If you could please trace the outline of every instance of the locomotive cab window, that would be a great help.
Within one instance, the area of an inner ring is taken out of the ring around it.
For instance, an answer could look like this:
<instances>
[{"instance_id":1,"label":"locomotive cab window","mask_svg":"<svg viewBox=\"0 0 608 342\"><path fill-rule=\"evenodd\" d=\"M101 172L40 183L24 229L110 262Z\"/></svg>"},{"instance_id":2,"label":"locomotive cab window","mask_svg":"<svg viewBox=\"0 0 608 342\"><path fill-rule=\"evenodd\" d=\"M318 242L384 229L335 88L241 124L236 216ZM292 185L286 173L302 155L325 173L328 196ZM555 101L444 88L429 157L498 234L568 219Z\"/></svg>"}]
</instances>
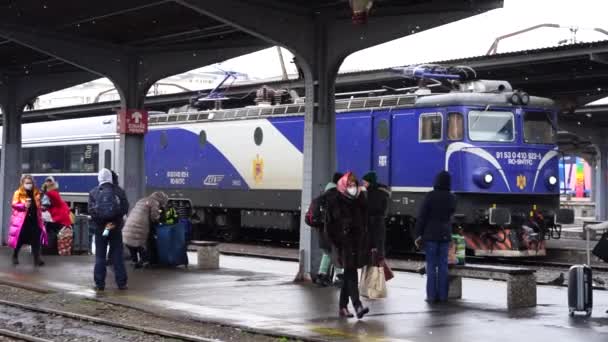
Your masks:
<instances>
[{"instance_id":1,"label":"locomotive cab window","mask_svg":"<svg viewBox=\"0 0 608 342\"><path fill-rule=\"evenodd\" d=\"M419 128L419 141L424 142L434 142L442 140L442 117L441 113L432 113L428 114L424 114L420 115Z\"/></svg>"},{"instance_id":2,"label":"locomotive cab window","mask_svg":"<svg viewBox=\"0 0 608 342\"><path fill-rule=\"evenodd\" d=\"M468 126L470 139L474 141L501 142L512 142L514 139L514 118L513 113L505 111L470 111L468 114Z\"/></svg>"},{"instance_id":3,"label":"locomotive cab window","mask_svg":"<svg viewBox=\"0 0 608 342\"><path fill-rule=\"evenodd\" d=\"M464 121L462 113L452 112L448 114L448 131L447 136L449 140L462 140L464 136Z\"/></svg>"},{"instance_id":4,"label":"locomotive cab window","mask_svg":"<svg viewBox=\"0 0 608 342\"><path fill-rule=\"evenodd\" d=\"M524 139L526 143L533 144L555 144L556 134L552 121L551 123L551 113L547 112L526 112L524 116Z\"/></svg>"}]
</instances>

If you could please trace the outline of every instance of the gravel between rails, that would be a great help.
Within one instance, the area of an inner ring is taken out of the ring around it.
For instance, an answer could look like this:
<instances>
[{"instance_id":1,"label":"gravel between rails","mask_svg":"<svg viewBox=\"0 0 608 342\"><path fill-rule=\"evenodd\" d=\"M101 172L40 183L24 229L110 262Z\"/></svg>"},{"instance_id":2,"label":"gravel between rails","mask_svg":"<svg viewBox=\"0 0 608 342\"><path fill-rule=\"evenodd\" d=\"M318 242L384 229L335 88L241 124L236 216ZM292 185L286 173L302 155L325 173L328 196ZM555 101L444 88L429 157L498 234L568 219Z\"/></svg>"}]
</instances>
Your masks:
<instances>
[{"instance_id":1,"label":"gravel between rails","mask_svg":"<svg viewBox=\"0 0 608 342\"><path fill-rule=\"evenodd\" d=\"M57 310L106 319L120 323L170 331L224 341L262 342L279 341L293 341L293 340L249 333L240 329L208 323L203 323L192 320L157 316L138 310L125 307L82 298L63 293L43 294L36 292L8 286L0 285L0 299ZM85 329L89 323L81 322L76 326L71 325L74 320L67 319L64 331L68 333L73 329L78 333L84 333L85 336L77 336L73 334L64 339L63 336L52 335L54 331L39 331L43 314L29 313L16 321L12 315L5 316L4 312L10 309L2 305L0 309L0 328L11 330L50 339L54 341L136 341L180 341L176 339L169 339L142 333L129 335L127 330L109 327L102 327L104 334L96 334ZM52 334L50 335L41 335L31 334L31 331ZM12 341L18 339L9 339L4 337L0 341ZM105 339L106 330L112 339ZM113 334L112 331L123 331L118 334ZM21 325L25 331L17 330ZM53 325L46 325L47 328L52 329ZM120 337L129 336L128 340ZM17 309L12 313L18 313Z\"/></svg>"}]
</instances>

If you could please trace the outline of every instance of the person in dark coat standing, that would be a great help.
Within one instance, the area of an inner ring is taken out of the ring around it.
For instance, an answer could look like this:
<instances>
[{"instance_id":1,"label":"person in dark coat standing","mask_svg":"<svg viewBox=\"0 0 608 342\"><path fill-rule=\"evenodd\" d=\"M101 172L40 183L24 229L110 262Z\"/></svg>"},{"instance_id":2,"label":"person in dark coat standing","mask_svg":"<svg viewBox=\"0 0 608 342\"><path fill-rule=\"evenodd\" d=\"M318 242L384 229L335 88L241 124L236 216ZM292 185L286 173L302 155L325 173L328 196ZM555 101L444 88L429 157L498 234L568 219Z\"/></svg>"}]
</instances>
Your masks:
<instances>
[{"instance_id":1,"label":"person in dark coat standing","mask_svg":"<svg viewBox=\"0 0 608 342\"><path fill-rule=\"evenodd\" d=\"M349 296L359 319L369 312L368 308L363 306L360 300L358 288L358 276L357 269L367 264L369 252L369 246L367 240L367 207L365 199L360 196L360 191L356 177L348 171L338 182L337 186L338 192L328 195L328 210L329 216L327 226L328 238L332 245L332 255L334 264L344 268L344 279L339 298L339 317L353 317L348 308Z\"/></svg>"},{"instance_id":2,"label":"person in dark coat standing","mask_svg":"<svg viewBox=\"0 0 608 342\"><path fill-rule=\"evenodd\" d=\"M319 231L319 246L322 252L322 255L317 276L315 280L315 283L320 286L330 286L332 282L329 275L329 271L331 263L331 243L329 240L326 227L322 227ZM323 196L327 198L338 192L337 188L337 184L339 180L344 174L337 172L332 176L332 181L327 184L324 191Z\"/></svg>"},{"instance_id":3,"label":"person in dark coat standing","mask_svg":"<svg viewBox=\"0 0 608 342\"><path fill-rule=\"evenodd\" d=\"M443 302L447 301L448 293L448 253L452 230L451 220L456 208L456 197L450 192L451 184L451 175L446 171L442 171L436 177L434 189L427 194L420 208L416 224L416 232L417 234L416 245L419 249L423 243L426 257L427 287L426 285L427 296L426 301L432 303L438 301Z\"/></svg>"},{"instance_id":4,"label":"person in dark coat standing","mask_svg":"<svg viewBox=\"0 0 608 342\"><path fill-rule=\"evenodd\" d=\"M368 227L370 243L370 247L375 254L378 260L382 260L385 256L386 224L386 219L388 212L388 208L390 197L390 191L387 186L384 185L377 182L377 177L375 171L369 171L362 179L367 190L368 214Z\"/></svg>"}]
</instances>

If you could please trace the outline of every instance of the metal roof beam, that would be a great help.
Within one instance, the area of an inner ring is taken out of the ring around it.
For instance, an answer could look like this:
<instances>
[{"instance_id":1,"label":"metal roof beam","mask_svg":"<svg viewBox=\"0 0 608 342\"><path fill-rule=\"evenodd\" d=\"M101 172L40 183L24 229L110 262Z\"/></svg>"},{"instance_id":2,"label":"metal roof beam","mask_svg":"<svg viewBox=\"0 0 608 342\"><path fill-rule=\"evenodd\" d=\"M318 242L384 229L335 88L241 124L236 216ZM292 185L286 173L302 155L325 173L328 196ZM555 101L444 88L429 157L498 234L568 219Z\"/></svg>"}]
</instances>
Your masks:
<instances>
[{"instance_id":1,"label":"metal roof beam","mask_svg":"<svg viewBox=\"0 0 608 342\"><path fill-rule=\"evenodd\" d=\"M0 36L37 51L48 55L60 60L101 76L109 76L115 73L116 66L120 64L124 59L126 48L103 42L87 40L81 38L58 33L47 30L38 30L19 26L2 24L0 27Z\"/></svg>"}]
</instances>

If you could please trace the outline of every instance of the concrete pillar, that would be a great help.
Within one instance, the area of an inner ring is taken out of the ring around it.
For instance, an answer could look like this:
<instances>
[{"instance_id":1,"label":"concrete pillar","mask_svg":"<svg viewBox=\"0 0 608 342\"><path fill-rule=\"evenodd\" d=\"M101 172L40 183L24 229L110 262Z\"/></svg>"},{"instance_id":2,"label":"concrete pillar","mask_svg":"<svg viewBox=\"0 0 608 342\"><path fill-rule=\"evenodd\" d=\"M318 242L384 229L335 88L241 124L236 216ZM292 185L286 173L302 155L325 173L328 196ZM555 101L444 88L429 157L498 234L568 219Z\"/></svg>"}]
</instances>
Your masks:
<instances>
[{"instance_id":1,"label":"concrete pillar","mask_svg":"<svg viewBox=\"0 0 608 342\"><path fill-rule=\"evenodd\" d=\"M2 143L0 165L0 189L2 189L2 208L0 214L0 221L3 227L2 242L6 244L8 237L9 220L11 215L11 205L13 194L19 183L22 171L21 117L23 106L18 104L16 91L14 87L7 87L3 90L4 96L0 97L0 103L3 112Z\"/></svg>"},{"instance_id":2,"label":"concrete pillar","mask_svg":"<svg viewBox=\"0 0 608 342\"><path fill-rule=\"evenodd\" d=\"M300 273L297 278L303 280L316 276L320 262L322 252L319 247L319 235L317 230L312 229L304 223L304 216L312 199L322 193L326 184L330 181L333 174L336 170L336 145L335 136L336 130L335 107L335 82L339 67L342 62L342 58L328 58L328 47L326 35L322 29L317 32L317 38L312 46L314 59L310 61L304 60L303 65L305 80L305 99L306 111L304 133L303 180L302 188L300 236Z\"/></svg>"},{"instance_id":3,"label":"concrete pillar","mask_svg":"<svg viewBox=\"0 0 608 342\"><path fill-rule=\"evenodd\" d=\"M138 200L145 196L145 192L146 180L145 176L144 135L134 135L120 134L119 150L118 153L119 167L117 171L119 175L120 183L125 191L131 207L133 207ZM130 109L143 109L143 105L147 91L153 82L145 83L141 81L141 76L139 70L137 57L132 56L127 64L127 72L119 79L113 79L121 98L121 109L125 110Z\"/></svg>"},{"instance_id":4,"label":"concrete pillar","mask_svg":"<svg viewBox=\"0 0 608 342\"><path fill-rule=\"evenodd\" d=\"M595 181L593 189L595 193L595 211L597 220L603 221L608 219L608 144L606 143L596 144L598 152L596 163Z\"/></svg>"}]
</instances>

